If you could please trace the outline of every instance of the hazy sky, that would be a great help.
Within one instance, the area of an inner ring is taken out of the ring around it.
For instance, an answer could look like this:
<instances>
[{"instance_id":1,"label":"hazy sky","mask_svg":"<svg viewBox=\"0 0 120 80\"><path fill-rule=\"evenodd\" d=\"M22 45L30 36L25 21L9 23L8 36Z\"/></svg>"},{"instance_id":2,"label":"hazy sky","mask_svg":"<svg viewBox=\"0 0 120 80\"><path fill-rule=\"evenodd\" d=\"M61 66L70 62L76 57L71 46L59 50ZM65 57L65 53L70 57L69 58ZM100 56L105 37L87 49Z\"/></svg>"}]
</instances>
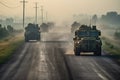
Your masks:
<instances>
[{"instance_id":1,"label":"hazy sky","mask_svg":"<svg viewBox=\"0 0 120 80\"><path fill-rule=\"evenodd\" d=\"M39 12L38 11L40 17L40 6L43 5L44 7L44 12L48 11L48 16L50 16L56 19L61 19L61 20L72 16L74 14L81 14L79 13L88 14L104 14L108 11L118 11L116 12L120 13L120 0L26 0L29 2L26 5L26 15L29 16L34 16L35 12L35 9L33 7L35 6L34 2L38 2L39 10L38 8ZM15 7L21 5L20 7L16 8L8 8L4 6L1 3L0 6L0 15L15 16L22 16L22 3L19 2L22 0L0 0L3 3L10 7Z\"/></svg>"}]
</instances>

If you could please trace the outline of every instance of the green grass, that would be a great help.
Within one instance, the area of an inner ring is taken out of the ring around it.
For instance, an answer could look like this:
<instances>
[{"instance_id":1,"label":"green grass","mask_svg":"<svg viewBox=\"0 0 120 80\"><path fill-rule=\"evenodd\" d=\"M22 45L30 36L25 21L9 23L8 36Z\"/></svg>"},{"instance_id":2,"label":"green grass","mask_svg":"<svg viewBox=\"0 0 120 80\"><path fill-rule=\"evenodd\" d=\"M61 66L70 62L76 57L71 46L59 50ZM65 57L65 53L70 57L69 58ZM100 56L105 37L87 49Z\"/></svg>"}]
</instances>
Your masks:
<instances>
[{"instance_id":1,"label":"green grass","mask_svg":"<svg viewBox=\"0 0 120 80\"><path fill-rule=\"evenodd\" d=\"M9 41L9 39L12 37L10 36L0 39L0 42Z\"/></svg>"},{"instance_id":2,"label":"green grass","mask_svg":"<svg viewBox=\"0 0 120 80\"><path fill-rule=\"evenodd\" d=\"M19 39L14 40L16 41L9 41L9 39L5 39L0 42L3 43L3 45L0 45L0 64L2 64L9 60L9 59L17 48L21 46L20 45L23 43L23 39L21 38ZM5 43L6 44L4 44L4 43Z\"/></svg>"},{"instance_id":3,"label":"green grass","mask_svg":"<svg viewBox=\"0 0 120 80\"><path fill-rule=\"evenodd\" d=\"M104 51L108 53L109 55L113 55L111 56L113 60L115 60L119 65L120 63L120 46L117 46L115 43L108 39L104 37L102 37L103 46L102 46ZM119 44L119 43L118 42L118 44Z\"/></svg>"},{"instance_id":4,"label":"green grass","mask_svg":"<svg viewBox=\"0 0 120 80\"><path fill-rule=\"evenodd\" d=\"M110 40L104 37L102 37L103 46L103 50L112 55L120 55L120 46L118 46L115 44L113 44L115 43Z\"/></svg>"}]
</instances>

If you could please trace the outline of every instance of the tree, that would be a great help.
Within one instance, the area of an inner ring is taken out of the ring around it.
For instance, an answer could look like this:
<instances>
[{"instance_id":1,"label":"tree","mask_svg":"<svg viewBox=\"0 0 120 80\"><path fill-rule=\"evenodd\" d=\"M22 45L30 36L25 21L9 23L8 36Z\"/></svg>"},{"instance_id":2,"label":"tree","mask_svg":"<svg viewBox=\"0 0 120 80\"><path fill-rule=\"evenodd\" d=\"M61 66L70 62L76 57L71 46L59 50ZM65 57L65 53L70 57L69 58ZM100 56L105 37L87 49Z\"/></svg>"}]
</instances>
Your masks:
<instances>
[{"instance_id":1,"label":"tree","mask_svg":"<svg viewBox=\"0 0 120 80\"><path fill-rule=\"evenodd\" d=\"M2 27L1 23L0 26L0 38L2 38L8 36L8 29L7 31L6 27Z\"/></svg>"},{"instance_id":2,"label":"tree","mask_svg":"<svg viewBox=\"0 0 120 80\"><path fill-rule=\"evenodd\" d=\"M98 20L98 18L96 14L92 16L92 22L95 26Z\"/></svg>"},{"instance_id":3,"label":"tree","mask_svg":"<svg viewBox=\"0 0 120 80\"><path fill-rule=\"evenodd\" d=\"M72 25L71 26L71 31L72 33L76 31L74 30L78 30L76 29L80 27L80 23L79 23L75 21L74 21Z\"/></svg>"},{"instance_id":4,"label":"tree","mask_svg":"<svg viewBox=\"0 0 120 80\"><path fill-rule=\"evenodd\" d=\"M7 28L9 32L13 32L14 30L12 26L10 25L8 25Z\"/></svg>"},{"instance_id":5,"label":"tree","mask_svg":"<svg viewBox=\"0 0 120 80\"><path fill-rule=\"evenodd\" d=\"M113 12L107 12L106 15L102 15L101 18L101 22L107 24L114 25L118 25L119 27L120 23L120 14L119 14L115 11L111 11Z\"/></svg>"}]
</instances>

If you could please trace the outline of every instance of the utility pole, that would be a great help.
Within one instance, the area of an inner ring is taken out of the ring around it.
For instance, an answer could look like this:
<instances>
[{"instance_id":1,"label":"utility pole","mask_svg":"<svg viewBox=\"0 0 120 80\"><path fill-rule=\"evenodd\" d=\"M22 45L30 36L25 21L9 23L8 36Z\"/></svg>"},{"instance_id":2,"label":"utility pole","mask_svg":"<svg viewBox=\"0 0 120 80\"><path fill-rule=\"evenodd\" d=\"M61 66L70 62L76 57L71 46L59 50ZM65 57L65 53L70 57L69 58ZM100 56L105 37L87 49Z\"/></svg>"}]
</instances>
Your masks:
<instances>
[{"instance_id":1,"label":"utility pole","mask_svg":"<svg viewBox=\"0 0 120 80\"><path fill-rule=\"evenodd\" d=\"M38 7L38 3L36 1L35 5L34 9L35 7L35 24L37 24L37 11L39 10L36 10L40 7Z\"/></svg>"},{"instance_id":2,"label":"utility pole","mask_svg":"<svg viewBox=\"0 0 120 80\"><path fill-rule=\"evenodd\" d=\"M41 6L41 20L43 24L43 6Z\"/></svg>"},{"instance_id":3,"label":"utility pole","mask_svg":"<svg viewBox=\"0 0 120 80\"><path fill-rule=\"evenodd\" d=\"M92 24L91 16L90 17L90 28Z\"/></svg>"},{"instance_id":4,"label":"utility pole","mask_svg":"<svg viewBox=\"0 0 120 80\"><path fill-rule=\"evenodd\" d=\"M48 13L46 11L46 23L48 20Z\"/></svg>"},{"instance_id":5,"label":"utility pole","mask_svg":"<svg viewBox=\"0 0 120 80\"><path fill-rule=\"evenodd\" d=\"M23 29L25 25L25 3L28 2L24 0L20 2L24 3L23 4Z\"/></svg>"}]
</instances>

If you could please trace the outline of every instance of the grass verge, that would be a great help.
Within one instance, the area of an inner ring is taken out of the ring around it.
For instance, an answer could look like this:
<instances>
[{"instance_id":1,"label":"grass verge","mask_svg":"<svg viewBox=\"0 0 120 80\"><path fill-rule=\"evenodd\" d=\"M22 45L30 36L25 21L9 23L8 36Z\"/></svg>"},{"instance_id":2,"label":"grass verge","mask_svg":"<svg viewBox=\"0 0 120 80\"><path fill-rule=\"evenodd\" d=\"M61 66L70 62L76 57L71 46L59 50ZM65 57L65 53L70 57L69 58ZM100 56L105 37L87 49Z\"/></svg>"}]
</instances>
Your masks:
<instances>
[{"instance_id":1,"label":"grass verge","mask_svg":"<svg viewBox=\"0 0 120 80\"><path fill-rule=\"evenodd\" d=\"M103 45L103 50L107 53L109 54L107 55L112 55L108 57L110 57L120 65L120 49L119 42L115 42L117 43L111 41L111 40L104 37L102 37ZM117 46L117 44L118 44L118 45Z\"/></svg>"},{"instance_id":2,"label":"grass verge","mask_svg":"<svg viewBox=\"0 0 120 80\"><path fill-rule=\"evenodd\" d=\"M23 41L23 37L19 36L18 38L18 36L14 36L14 39L13 37L7 38L3 40L0 41L0 64L2 64L9 60L10 58L13 54L15 50L19 47L20 47L21 44L22 46Z\"/></svg>"}]
</instances>

